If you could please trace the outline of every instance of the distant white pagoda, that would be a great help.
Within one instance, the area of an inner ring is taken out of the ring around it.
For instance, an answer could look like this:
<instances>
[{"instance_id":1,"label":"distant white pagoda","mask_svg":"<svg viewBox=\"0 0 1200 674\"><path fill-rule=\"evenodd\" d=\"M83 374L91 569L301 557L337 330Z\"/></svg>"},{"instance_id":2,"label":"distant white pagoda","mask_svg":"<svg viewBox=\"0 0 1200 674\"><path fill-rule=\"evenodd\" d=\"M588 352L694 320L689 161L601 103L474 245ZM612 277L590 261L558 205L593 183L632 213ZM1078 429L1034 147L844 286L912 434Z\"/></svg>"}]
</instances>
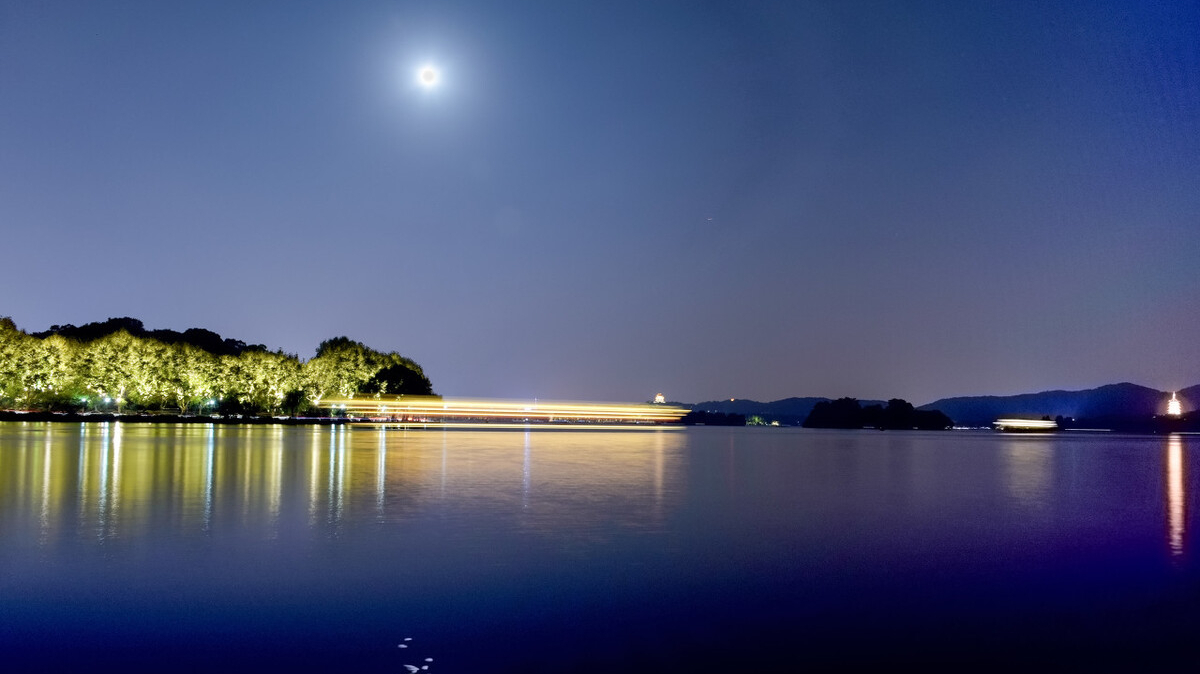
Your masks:
<instances>
[{"instance_id":1,"label":"distant white pagoda","mask_svg":"<svg viewBox=\"0 0 1200 674\"><path fill-rule=\"evenodd\" d=\"M1181 416L1182 412L1181 401L1178 400L1174 391L1171 400L1168 402L1167 415L1176 417Z\"/></svg>"},{"instance_id":2,"label":"distant white pagoda","mask_svg":"<svg viewBox=\"0 0 1200 674\"><path fill-rule=\"evenodd\" d=\"M654 399L654 404L665 404L665 397L663 393L658 393Z\"/></svg>"}]
</instances>

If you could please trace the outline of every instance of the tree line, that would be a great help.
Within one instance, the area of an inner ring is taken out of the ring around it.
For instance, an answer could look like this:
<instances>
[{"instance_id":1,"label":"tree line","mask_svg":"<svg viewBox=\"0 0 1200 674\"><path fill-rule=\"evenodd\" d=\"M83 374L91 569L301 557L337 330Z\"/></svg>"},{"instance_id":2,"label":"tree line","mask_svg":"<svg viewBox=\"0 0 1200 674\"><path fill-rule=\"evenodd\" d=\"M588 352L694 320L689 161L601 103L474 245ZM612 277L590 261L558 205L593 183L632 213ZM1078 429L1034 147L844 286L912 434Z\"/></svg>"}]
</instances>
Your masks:
<instances>
[{"instance_id":1,"label":"tree line","mask_svg":"<svg viewBox=\"0 0 1200 674\"><path fill-rule=\"evenodd\" d=\"M321 342L314 357L302 362L296 355L221 337L212 331L196 328L182 332L145 329L140 320L125 317L81 326L53 326L48 331L30 334L18 329L10 317L0 317L0 408L63 411L171 411L183 413L254 414L313 414L323 399L386 394L433 395L431 384L417 363L394 352L382 353L343 336Z\"/></svg>"},{"instance_id":2,"label":"tree line","mask_svg":"<svg viewBox=\"0 0 1200 674\"><path fill-rule=\"evenodd\" d=\"M802 425L807 428L857 429L870 428L885 430L944 430L951 427L953 423L949 417L937 410L918 410L910 403L901 399L890 399L886 405L871 404L864 407L855 398L842 398L837 400L817 402Z\"/></svg>"}]
</instances>

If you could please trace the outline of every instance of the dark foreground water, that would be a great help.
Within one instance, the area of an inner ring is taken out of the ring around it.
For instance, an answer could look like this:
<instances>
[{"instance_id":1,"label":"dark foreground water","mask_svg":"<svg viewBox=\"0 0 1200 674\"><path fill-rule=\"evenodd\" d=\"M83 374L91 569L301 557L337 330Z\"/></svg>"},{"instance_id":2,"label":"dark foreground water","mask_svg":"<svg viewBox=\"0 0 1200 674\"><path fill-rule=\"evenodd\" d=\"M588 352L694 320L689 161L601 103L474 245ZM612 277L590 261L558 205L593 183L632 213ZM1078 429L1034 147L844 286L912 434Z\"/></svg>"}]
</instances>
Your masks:
<instances>
[{"instance_id":1,"label":"dark foreground water","mask_svg":"<svg viewBox=\"0 0 1200 674\"><path fill-rule=\"evenodd\" d=\"M916 663L928 670L1185 670L1200 663L1200 568L1194 536L1200 481L1200 437L1013 436L966 432L924 433L701 428L659 432L409 432L362 429L0 423L0 672L188 671L406 672L405 663L436 672L609 672L846 670Z\"/></svg>"}]
</instances>

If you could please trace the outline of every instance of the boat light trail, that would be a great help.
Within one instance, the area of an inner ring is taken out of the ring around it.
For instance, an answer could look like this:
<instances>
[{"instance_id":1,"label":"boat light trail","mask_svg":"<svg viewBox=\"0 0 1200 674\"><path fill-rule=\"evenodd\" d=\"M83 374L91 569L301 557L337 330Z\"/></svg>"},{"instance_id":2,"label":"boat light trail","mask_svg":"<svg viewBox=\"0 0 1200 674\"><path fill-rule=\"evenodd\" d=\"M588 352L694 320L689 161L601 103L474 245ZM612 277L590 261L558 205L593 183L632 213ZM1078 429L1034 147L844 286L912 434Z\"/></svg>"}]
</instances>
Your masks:
<instances>
[{"instance_id":1,"label":"boat light trail","mask_svg":"<svg viewBox=\"0 0 1200 674\"><path fill-rule=\"evenodd\" d=\"M443 398L428 396L373 396L362 398L343 398L322 400L321 407L340 411L347 416L377 423L455 428L474 427L503 428L525 428L527 424L550 425L557 427L621 428L678 423L688 409L660 404L502 400L498 399Z\"/></svg>"},{"instance_id":2,"label":"boat light trail","mask_svg":"<svg viewBox=\"0 0 1200 674\"><path fill-rule=\"evenodd\" d=\"M993 423L997 430L1005 431L1026 432L1049 431L1058 430L1057 421L1045 419L1038 420L1032 419L1006 418L998 419Z\"/></svg>"}]
</instances>

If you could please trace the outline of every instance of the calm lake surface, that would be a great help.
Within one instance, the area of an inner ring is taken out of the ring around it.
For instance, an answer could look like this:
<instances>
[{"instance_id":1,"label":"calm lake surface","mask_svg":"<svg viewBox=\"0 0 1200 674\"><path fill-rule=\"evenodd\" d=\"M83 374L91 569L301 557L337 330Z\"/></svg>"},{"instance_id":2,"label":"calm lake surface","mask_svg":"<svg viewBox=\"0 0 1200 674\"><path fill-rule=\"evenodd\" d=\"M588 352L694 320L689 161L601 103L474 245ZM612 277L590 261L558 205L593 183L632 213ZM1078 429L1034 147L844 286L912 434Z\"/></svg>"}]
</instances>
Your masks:
<instances>
[{"instance_id":1,"label":"calm lake surface","mask_svg":"<svg viewBox=\"0 0 1200 674\"><path fill-rule=\"evenodd\" d=\"M928 669L1003 668L1183 669L1200 664L1200 570L1194 538L1200 481L1200 437L824 431L794 429L698 428L670 431L381 431L377 429L185 425L0 423L0 671L239 671L257 665L275 671L404 672L406 663L440 672L814 671L919 662Z\"/></svg>"}]
</instances>

